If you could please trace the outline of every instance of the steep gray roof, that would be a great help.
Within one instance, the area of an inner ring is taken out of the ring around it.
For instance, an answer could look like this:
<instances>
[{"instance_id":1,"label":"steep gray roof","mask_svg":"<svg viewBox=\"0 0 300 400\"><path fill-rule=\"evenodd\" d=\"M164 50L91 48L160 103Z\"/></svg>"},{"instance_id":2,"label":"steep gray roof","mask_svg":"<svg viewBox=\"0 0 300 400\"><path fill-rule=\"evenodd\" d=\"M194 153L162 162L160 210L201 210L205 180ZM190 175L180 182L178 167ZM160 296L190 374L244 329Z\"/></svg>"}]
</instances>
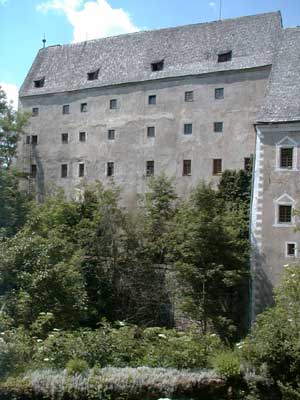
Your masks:
<instances>
[{"instance_id":1,"label":"steep gray roof","mask_svg":"<svg viewBox=\"0 0 300 400\"><path fill-rule=\"evenodd\" d=\"M263 105L260 111L258 118L258 122L275 122L300 121L300 27L295 28L287 28L282 33L281 39L271 72Z\"/></svg>"},{"instance_id":2,"label":"steep gray roof","mask_svg":"<svg viewBox=\"0 0 300 400\"><path fill-rule=\"evenodd\" d=\"M275 12L208 23L204 23L151 31L147 31L88 41L74 44L51 46L39 51L20 91L20 97L24 96L67 91L163 78L207 73L228 70L232 70L256 67L271 64L281 28L281 12ZM232 50L232 61L221 63L216 62L218 53L226 52ZM164 70L157 72L151 72L151 63L164 59ZM87 81L87 73L99 69L99 79L91 81ZM45 77L44 88L34 88L33 81Z\"/></svg>"}]
</instances>

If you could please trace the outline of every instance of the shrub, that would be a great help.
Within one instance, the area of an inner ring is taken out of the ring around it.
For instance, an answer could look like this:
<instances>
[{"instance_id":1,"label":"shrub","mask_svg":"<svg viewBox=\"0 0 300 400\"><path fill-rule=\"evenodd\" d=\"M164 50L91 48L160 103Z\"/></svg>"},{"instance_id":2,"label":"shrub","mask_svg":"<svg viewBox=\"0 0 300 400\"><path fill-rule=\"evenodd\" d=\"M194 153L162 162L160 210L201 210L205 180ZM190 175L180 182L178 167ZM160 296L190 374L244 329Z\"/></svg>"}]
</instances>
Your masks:
<instances>
[{"instance_id":1,"label":"shrub","mask_svg":"<svg viewBox=\"0 0 300 400\"><path fill-rule=\"evenodd\" d=\"M223 351L216 354L216 355L212 357L211 362L212 366L216 372L220 374L223 377L227 379L232 379L240 376L241 372L240 363L240 361L237 355L232 351Z\"/></svg>"},{"instance_id":2,"label":"shrub","mask_svg":"<svg viewBox=\"0 0 300 400\"><path fill-rule=\"evenodd\" d=\"M67 373L70 375L74 375L81 374L87 371L88 369L88 365L86 361L81 359L75 358L70 360L69 360L66 366Z\"/></svg>"}]
</instances>

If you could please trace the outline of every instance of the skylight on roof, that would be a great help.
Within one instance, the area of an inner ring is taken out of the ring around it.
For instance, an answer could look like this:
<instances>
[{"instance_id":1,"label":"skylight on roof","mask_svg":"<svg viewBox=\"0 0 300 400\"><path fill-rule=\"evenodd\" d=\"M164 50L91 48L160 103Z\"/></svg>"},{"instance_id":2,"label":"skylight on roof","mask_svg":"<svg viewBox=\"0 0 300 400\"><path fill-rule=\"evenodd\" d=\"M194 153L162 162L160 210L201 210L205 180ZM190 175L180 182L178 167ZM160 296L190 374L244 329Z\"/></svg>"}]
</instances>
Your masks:
<instances>
[{"instance_id":1,"label":"skylight on roof","mask_svg":"<svg viewBox=\"0 0 300 400\"><path fill-rule=\"evenodd\" d=\"M91 81L93 80L97 80L98 78L99 73L99 69L96 70L91 72L88 72L87 75L87 80Z\"/></svg>"},{"instance_id":2,"label":"skylight on roof","mask_svg":"<svg viewBox=\"0 0 300 400\"><path fill-rule=\"evenodd\" d=\"M151 64L151 70L154 72L163 70L164 64L164 60L162 60L152 63Z\"/></svg>"},{"instance_id":3,"label":"skylight on roof","mask_svg":"<svg viewBox=\"0 0 300 400\"><path fill-rule=\"evenodd\" d=\"M36 88L40 88L44 86L45 81L45 77L43 77L37 80L34 80L34 87Z\"/></svg>"},{"instance_id":4,"label":"skylight on roof","mask_svg":"<svg viewBox=\"0 0 300 400\"><path fill-rule=\"evenodd\" d=\"M218 62L226 62L231 61L232 57L232 51L230 51L223 53L219 53L218 56Z\"/></svg>"}]
</instances>

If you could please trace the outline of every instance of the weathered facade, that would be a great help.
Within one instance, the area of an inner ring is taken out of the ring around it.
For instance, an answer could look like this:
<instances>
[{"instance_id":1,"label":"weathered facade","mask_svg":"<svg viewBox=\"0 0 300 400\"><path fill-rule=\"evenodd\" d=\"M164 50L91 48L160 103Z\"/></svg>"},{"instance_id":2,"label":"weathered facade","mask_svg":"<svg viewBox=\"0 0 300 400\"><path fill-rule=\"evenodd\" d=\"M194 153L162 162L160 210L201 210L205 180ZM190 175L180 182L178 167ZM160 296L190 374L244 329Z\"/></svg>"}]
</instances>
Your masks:
<instances>
[{"instance_id":1,"label":"weathered facade","mask_svg":"<svg viewBox=\"0 0 300 400\"><path fill-rule=\"evenodd\" d=\"M105 185L115 184L121 188L122 203L129 207L135 207L139 194L146 192L148 177L163 172L174 179L178 193L183 196L201 180L217 183L222 170L246 168L257 147L260 156L263 150L260 140L255 140L256 128L259 136L263 125L256 122L267 122L264 118L258 120L257 114L266 115L266 108L277 108L266 100L268 96L273 99L271 84L278 57L278 45L287 31L282 28L280 12L276 12L209 23L131 34L68 45L47 47L40 50L20 91L20 105L22 109L32 111L32 116L26 137L19 147L19 161L23 170L29 174L29 189L35 188L38 196L42 196L54 186L62 187L68 197L76 196L76 188L83 181L101 180ZM279 130L269 135L272 139L266 149L267 159L257 158L255 175L252 217L252 239L255 246L252 257L255 281L259 269L272 285L282 270L281 262L285 257L275 260L278 266L275 274L271 269L273 246L282 241L294 241L294 237L282 238L283 229L270 240L271 230L269 214L274 200L281 198L281 190L270 189L262 201L261 189L275 149L283 131ZM285 172L283 180L294 188L286 190L294 201L297 197L297 173ZM253 304L256 311L262 299L261 287L253 285ZM265 247L258 239L264 235L269 245ZM288 137L298 143L296 133ZM262 221L259 215L266 213L266 219Z\"/></svg>"}]
</instances>

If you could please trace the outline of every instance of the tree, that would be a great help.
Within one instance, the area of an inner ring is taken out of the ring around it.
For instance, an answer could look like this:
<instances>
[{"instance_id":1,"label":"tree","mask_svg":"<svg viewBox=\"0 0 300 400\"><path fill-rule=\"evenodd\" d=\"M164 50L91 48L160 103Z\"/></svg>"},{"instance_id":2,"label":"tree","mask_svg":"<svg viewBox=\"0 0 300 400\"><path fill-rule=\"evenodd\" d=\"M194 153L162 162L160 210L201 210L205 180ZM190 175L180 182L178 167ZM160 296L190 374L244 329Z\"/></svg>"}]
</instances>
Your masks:
<instances>
[{"instance_id":1,"label":"tree","mask_svg":"<svg viewBox=\"0 0 300 400\"><path fill-rule=\"evenodd\" d=\"M0 88L0 207L1 211L0 216L0 237L10 236L15 233L20 226L24 223L27 210L27 196L23 193L19 191L19 176L17 171L13 169L11 165L13 159L16 154L16 150L18 141L28 120L28 115L25 113L21 113L14 111L11 105L7 103L5 92Z\"/></svg>"},{"instance_id":2,"label":"tree","mask_svg":"<svg viewBox=\"0 0 300 400\"><path fill-rule=\"evenodd\" d=\"M225 339L231 340L237 337L236 328L241 328L241 321L235 305L239 303L241 296L241 290L247 275L246 271L247 265L247 239L240 239L240 221L243 217L235 209L233 213L216 191L204 184L200 184L193 192L188 200L179 210L175 219L174 228L170 235L169 246L169 259L174 265L179 277L183 284L184 309L192 318L201 322L201 326L204 333L212 326Z\"/></svg>"},{"instance_id":3,"label":"tree","mask_svg":"<svg viewBox=\"0 0 300 400\"><path fill-rule=\"evenodd\" d=\"M250 334L242 345L241 353L245 361L249 364L253 366L259 371L267 368L267 372L281 388L284 394L284 399L296 399L300 397L300 389L299 385L300 379L300 269L298 265L286 266L282 280L278 287L275 290L275 306L270 308L258 316Z\"/></svg>"}]
</instances>

